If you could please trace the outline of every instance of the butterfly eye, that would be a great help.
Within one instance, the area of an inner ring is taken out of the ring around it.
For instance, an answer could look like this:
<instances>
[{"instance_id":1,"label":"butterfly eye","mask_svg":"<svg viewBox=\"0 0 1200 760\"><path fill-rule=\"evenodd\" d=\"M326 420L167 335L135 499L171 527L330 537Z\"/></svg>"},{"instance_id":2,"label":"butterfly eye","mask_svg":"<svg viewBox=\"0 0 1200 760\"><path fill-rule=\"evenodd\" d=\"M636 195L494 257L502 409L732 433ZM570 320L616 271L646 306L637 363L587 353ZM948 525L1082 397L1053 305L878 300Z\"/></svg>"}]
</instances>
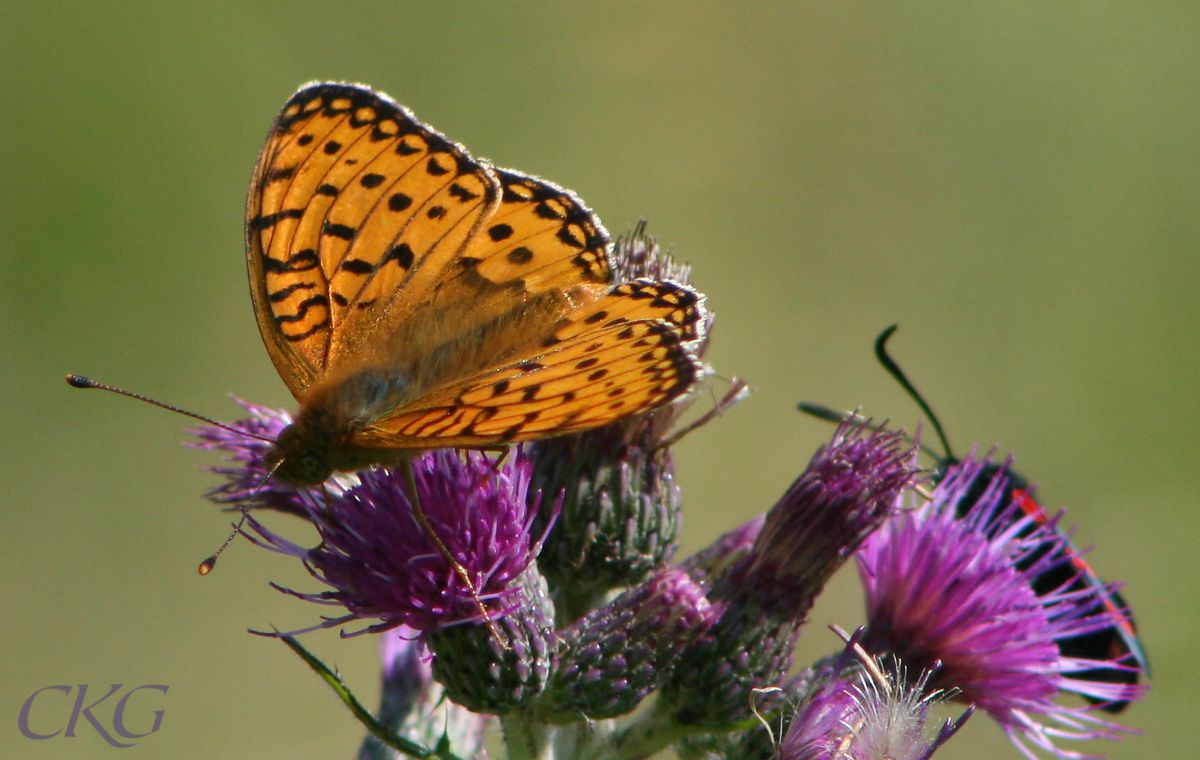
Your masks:
<instances>
[{"instance_id":1,"label":"butterfly eye","mask_svg":"<svg viewBox=\"0 0 1200 760\"><path fill-rule=\"evenodd\" d=\"M310 486L319 485L332 474L332 469L325 460L308 451L290 452L281 458L276 474L281 480L296 486Z\"/></svg>"},{"instance_id":2,"label":"butterfly eye","mask_svg":"<svg viewBox=\"0 0 1200 760\"><path fill-rule=\"evenodd\" d=\"M266 456L266 462L280 480L295 486L307 486L318 485L332 474L333 469L328 462L328 458L314 448L314 442L320 442L307 433L304 427L290 424L280 434L273 448Z\"/></svg>"}]
</instances>

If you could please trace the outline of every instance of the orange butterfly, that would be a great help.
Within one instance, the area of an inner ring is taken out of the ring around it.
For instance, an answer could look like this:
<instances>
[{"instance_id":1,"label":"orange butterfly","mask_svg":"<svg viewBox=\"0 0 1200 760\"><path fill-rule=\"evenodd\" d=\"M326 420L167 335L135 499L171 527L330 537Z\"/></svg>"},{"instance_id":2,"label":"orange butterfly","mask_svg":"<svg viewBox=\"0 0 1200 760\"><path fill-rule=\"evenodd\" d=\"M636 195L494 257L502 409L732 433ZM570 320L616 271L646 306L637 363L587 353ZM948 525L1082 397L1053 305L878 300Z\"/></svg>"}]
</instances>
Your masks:
<instances>
[{"instance_id":1,"label":"orange butterfly","mask_svg":"<svg viewBox=\"0 0 1200 760\"><path fill-rule=\"evenodd\" d=\"M544 180L491 166L423 124L388 97L358 84L312 83L289 98L271 131L252 178L247 207L247 261L254 309L270 358L300 405L299 413L274 444L268 457L280 479L298 485L318 484L333 472L406 461L418 451L442 447L484 447L587 430L666 403L682 395L703 371L695 352L707 319L702 295L679 283L641 279L614 284L608 233L575 195Z\"/></svg>"}]
</instances>

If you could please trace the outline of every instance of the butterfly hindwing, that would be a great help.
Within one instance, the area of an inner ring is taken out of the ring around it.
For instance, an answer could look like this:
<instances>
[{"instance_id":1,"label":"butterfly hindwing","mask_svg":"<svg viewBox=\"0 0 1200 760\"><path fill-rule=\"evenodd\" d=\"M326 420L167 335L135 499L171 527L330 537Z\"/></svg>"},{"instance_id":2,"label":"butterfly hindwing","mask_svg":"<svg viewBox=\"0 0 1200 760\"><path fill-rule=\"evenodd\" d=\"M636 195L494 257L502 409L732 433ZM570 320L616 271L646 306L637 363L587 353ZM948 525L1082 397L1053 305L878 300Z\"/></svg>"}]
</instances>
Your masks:
<instances>
[{"instance_id":1,"label":"butterfly hindwing","mask_svg":"<svg viewBox=\"0 0 1200 760\"><path fill-rule=\"evenodd\" d=\"M563 319L539 351L454 385L397 411L371 426L356 443L363 446L429 448L443 446L473 446L520 441L590 429L634 413L654 408L681 395L702 372L687 335L699 335L703 318L700 296L684 285L645 282L640 287L659 286L675 301L691 302L688 307L664 306L654 298L631 295L619 289Z\"/></svg>"},{"instance_id":2,"label":"butterfly hindwing","mask_svg":"<svg viewBox=\"0 0 1200 760\"><path fill-rule=\"evenodd\" d=\"M567 340L588 331L599 325L615 325L632 320L659 319L677 327L682 341L686 343L695 342L702 338L705 328L704 297L692 288L669 281L656 281L643 278L620 284L599 300L575 311L554 330L555 340Z\"/></svg>"}]
</instances>

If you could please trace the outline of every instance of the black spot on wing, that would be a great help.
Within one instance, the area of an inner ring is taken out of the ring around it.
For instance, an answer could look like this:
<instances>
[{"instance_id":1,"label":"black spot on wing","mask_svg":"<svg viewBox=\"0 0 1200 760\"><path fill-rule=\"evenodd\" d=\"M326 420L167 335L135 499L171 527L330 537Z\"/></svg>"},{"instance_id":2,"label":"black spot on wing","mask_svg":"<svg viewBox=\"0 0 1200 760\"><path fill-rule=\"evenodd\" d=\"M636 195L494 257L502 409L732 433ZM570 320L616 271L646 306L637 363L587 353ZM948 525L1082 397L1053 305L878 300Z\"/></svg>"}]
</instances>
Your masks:
<instances>
[{"instance_id":1,"label":"black spot on wing","mask_svg":"<svg viewBox=\"0 0 1200 760\"><path fill-rule=\"evenodd\" d=\"M277 167L270 169L267 173L265 178L267 183L270 183L291 178L295 175L299 165L285 167Z\"/></svg>"},{"instance_id":2,"label":"black spot on wing","mask_svg":"<svg viewBox=\"0 0 1200 760\"><path fill-rule=\"evenodd\" d=\"M543 200L535 206L534 211L536 216L543 219L550 219L561 220L562 216L560 213Z\"/></svg>"},{"instance_id":3,"label":"black spot on wing","mask_svg":"<svg viewBox=\"0 0 1200 760\"><path fill-rule=\"evenodd\" d=\"M329 300L324 294L312 296L298 304L296 310L293 314L285 315L276 315L275 320L277 324L297 322L304 320L309 309L319 307L328 308Z\"/></svg>"},{"instance_id":4,"label":"black spot on wing","mask_svg":"<svg viewBox=\"0 0 1200 760\"><path fill-rule=\"evenodd\" d=\"M391 261L396 261L398 265L405 269L409 269L412 265L414 258L414 254L411 248L407 243L402 242L393 246L381 261L380 267Z\"/></svg>"},{"instance_id":5,"label":"black spot on wing","mask_svg":"<svg viewBox=\"0 0 1200 760\"><path fill-rule=\"evenodd\" d=\"M305 291L310 290L316 287L314 283L308 282L297 282L289 285L268 295L268 299L272 302L279 302L287 299L289 296L298 291Z\"/></svg>"},{"instance_id":6,"label":"black spot on wing","mask_svg":"<svg viewBox=\"0 0 1200 760\"><path fill-rule=\"evenodd\" d=\"M458 199L463 202L468 202L480 198L479 194L468 190L459 183L456 182L451 184L449 191L450 195Z\"/></svg>"},{"instance_id":7,"label":"black spot on wing","mask_svg":"<svg viewBox=\"0 0 1200 760\"><path fill-rule=\"evenodd\" d=\"M528 264L534 257L534 252L526 246L519 246L509 251L506 257L512 264L523 265Z\"/></svg>"},{"instance_id":8,"label":"black spot on wing","mask_svg":"<svg viewBox=\"0 0 1200 760\"><path fill-rule=\"evenodd\" d=\"M323 224L321 234L346 240L352 240L357 232L356 228L347 225L336 223L326 220Z\"/></svg>"},{"instance_id":9,"label":"black spot on wing","mask_svg":"<svg viewBox=\"0 0 1200 760\"><path fill-rule=\"evenodd\" d=\"M314 325L304 332L293 335L284 333L285 338L292 342L298 342L306 339L317 333L322 331L329 327L329 317L327 316L322 321Z\"/></svg>"},{"instance_id":10,"label":"black spot on wing","mask_svg":"<svg viewBox=\"0 0 1200 760\"><path fill-rule=\"evenodd\" d=\"M286 209L274 213L257 216L250 220L249 227L252 231L258 231L270 228L283 219L297 219L302 218L305 209Z\"/></svg>"},{"instance_id":11,"label":"black spot on wing","mask_svg":"<svg viewBox=\"0 0 1200 760\"><path fill-rule=\"evenodd\" d=\"M319 266L319 258L313 249L305 249L291 255L287 260L281 261L264 254L262 255L263 267L266 272L276 273L295 272L305 271Z\"/></svg>"},{"instance_id":12,"label":"black spot on wing","mask_svg":"<svg viewBox=\"0 0 1200 760\"><path fill-rule=\"evenodd\" d=\"M390 196L388 202L388 206L391 211L398 212L403 211L410 207L412 203L411 197L398 191Z\"/></svg>"},{"instance_id":13,"label":"black spot on wing","mask_svg":"<svg viewBox=\"0 0 1200 760\"><path fill-rule=\"evenodd\" d=\"M559 229L557 236L559 240L568 245L575 248L584 248L584 242L579 240L573 232L570 226L565 225Z\"/></svg>"}]
</instances>

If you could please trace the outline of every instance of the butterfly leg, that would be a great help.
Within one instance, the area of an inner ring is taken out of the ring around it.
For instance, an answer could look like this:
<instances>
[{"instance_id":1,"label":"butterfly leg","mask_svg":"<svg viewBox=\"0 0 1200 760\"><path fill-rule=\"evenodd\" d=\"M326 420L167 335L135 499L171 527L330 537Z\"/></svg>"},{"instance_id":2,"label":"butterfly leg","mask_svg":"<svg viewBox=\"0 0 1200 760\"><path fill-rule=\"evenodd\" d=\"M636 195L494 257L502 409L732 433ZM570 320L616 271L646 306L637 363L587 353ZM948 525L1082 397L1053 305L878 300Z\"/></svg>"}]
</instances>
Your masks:
<instances>
[{"instance_id":1,"label":"butterfly leg","mask_svg":"<svg viewBox=\"0 0 1200 760\"><path fill-rule=\"evenodd\" d=\"M479 592L466 569L461 563L457 561L431 525L421 505L411 460L405 460L402 465L405 476L405 482L415 518L427 536L434 544L467 588L484 622L492 636L503 648L507 648L488 610L480 597Z\"/></svg>"}]
</instances>

